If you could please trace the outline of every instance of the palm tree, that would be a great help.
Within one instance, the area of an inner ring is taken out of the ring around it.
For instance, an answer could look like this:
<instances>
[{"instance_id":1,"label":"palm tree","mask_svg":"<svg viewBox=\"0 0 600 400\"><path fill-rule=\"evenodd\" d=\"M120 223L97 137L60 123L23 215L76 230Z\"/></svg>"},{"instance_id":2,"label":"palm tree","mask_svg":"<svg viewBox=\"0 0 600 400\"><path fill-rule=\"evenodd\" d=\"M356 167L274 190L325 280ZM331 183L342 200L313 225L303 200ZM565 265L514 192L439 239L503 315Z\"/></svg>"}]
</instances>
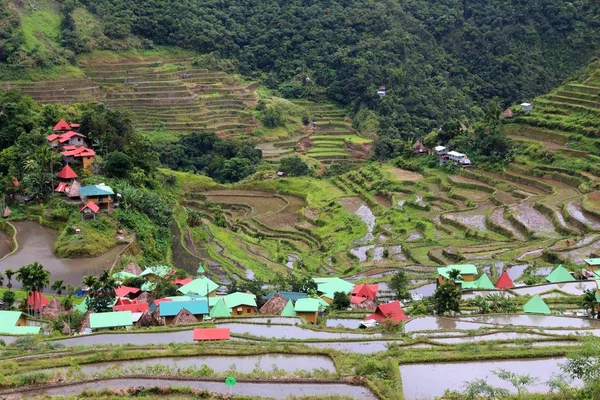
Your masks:
<instances>
[{"instance_id":1,"label":"palm tree","mask_svg":"<svg viewBox=\"0 0 600 400\"><path fill-rule=\"evenodd\" d=\"M583 296L581 300L581 306L590 311L590 315L594 318L596 314L596 308L598 304L598 302L596 299L596 291L592 289L589 289L585 291Z\"/></svg>"},{"instance_id":2,"label":"palm tree","mask_svg":"<svg viewBox=\"0 0 600 400\"><path fill-rule=\"evenodd\" d=\"M453 269L449 271L448 274L449 279L455 282L455 281L460 280L461 276L461 274L460 270L456 269Z\"/></svg>"},{"instance_id":3,"label":"palm tree","mask_svg":"<svg viewBox=\"0 0 600 400\"><path fill-rule=\"evenodd\" d=\"M56 291L58 296L61 296L62 292L62 291L66 289L66 287L63 283L65 282L62 280L55 280L51 287L51 290Z\"/></svg>"},{"instance_id":4,"label":"palm tree","mask_svg":"<svg viewBox=\"0 0 600 400\"><path fill-rule=\"evenodd\" d=\"M34 295L34 307L35 311L41 311L37 309L37 304L38 295L41 299L42 292L49 284L50 272L44 269L43 265L36 261L29 265L31 277L33 291L39 293Z\"/></svg>"},{"instance_id":5,"label":"palm tree","mask_svg":"<svg viewBox=\"0 0 600 400\"><path fill-rule=\"evenodd\" d=\"M93 287L96 285L97 280L96 276L92 275L86 275L88 276L84 276L82 280L83 285L91 289Z\"/></svg>"},{"instance_id":6,"label":"palm tree","mask_svg":"<svg viewBox=\"0 0 600 400\"><path fill-rule=\"evenodd\" d=\"M490 310L490 303L482 296L479 295L475 297L473 301L474 305L478 307L479 309L479 313L484 314L488 313Z\"/></svg>"},{"instance_id":7,"label":"palm tree","mask_svg":"<svg viewBox=\"0 0 600 400\"><path fill-rule=\"evenodd\" d=\"M16 273L16 277L17 281L21 282L22 287L26 292L29 298L32 288L30 265L26 265L19 268ZM30 314L30 305L27 301L27 310Z\"/></svg>"},{"instance_id":8,"label":"palm tree","mask_svg":"<svg viewBox=\"0 0 600 400\"><path fill-rule=\"evenodd\" d=\"M5 274L8 280L7 287L7 288L11 289L12 288L12 284L11 280L13 275L14 275L14 271L11 269L6 269L5 272Z\"/></svg>"}]
</instances>

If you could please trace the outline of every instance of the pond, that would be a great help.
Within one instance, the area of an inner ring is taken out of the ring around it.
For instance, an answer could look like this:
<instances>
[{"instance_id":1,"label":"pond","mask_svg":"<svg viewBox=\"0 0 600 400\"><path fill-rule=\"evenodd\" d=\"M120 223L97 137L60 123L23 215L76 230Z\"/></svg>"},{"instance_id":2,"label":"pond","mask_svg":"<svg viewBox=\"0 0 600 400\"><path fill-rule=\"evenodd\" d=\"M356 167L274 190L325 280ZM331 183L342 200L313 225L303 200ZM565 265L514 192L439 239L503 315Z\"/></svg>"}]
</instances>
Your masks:
<instances>
[{"instance_id":1,"label":"pond","mask_svg":"<svg viewBox=\"0 0 600 400\"><path fill-rule=\"evenodd\" d=\"M106 362L81 365L81 372L88 375L101 373L110 369L119 368L129 371L129 374L137 374L144 373L143 368L155 366L167 366L174 369L201 368L206 365L216 372L221 372L232 370L243 373L249 373L258 368L263 371L272 371L276 369L291 372L303 370L308 371L320 369L332 372L337 371L331 358L324 356L283 354L268 354L264 355L240 356L210 356L170 357Z\"/></svg>"},{"instance_id":2,"label":"pond","mask_svg":"<svg viewBox=\"0 0 600 400\"><path fill-rule=\"evenodd\" d=\"M13 253L0 262L0 272L10 269L15 271L22 266L38 261L50 272L50 281L63 280L65 284L70 284L80 287L82 278L86 275L96 275L111 267L124 245L116 246L101 256L92 258L62 259L57 257L54 253L54 247L58 232L31 221L21 221L12 223L17 229L17 235L18 249ZM13 287L20 288L22 284L13 277Z\"/></svg>"},{"instance_id":3,"label":"pond","mask_svg":"<svg viewBox=\"0 0 600 400\"><path fill-rule=\"evenodd\" d=\"M527 387L528 391L545 393L549 391L545 383L555 375L561 373L560 363L566 362L564 358L550 358L546 359L508 360L497 360L477 362L445 363L434 363L405 365L399 366L406 400L432 399L436 396L442 396L447 389L460 391L464 391L464 382L483 379L489 384L495 387L501 387L513 392L517 392L511 384L493 375L492 371L503 369L521 375L529 374L537 379L537 383L533 383ZM580 386L582 382L574 382L575 385Z\"/></svg>"},{"instance_id":4,"label":"pond","mask_svg":"<svg viewBox=\"0 0 600 400\"><path fill-rule=\"evenodd\" d=\"M230 391L234 395L265 397L280 399L285 399L292 396L345 396L358 399L375 400L375 396L368 388L341 383L290 383L277 382L261 383L238 382ZM230 389L221 381L216 382L178 379L158 379L140 378L124 379L119 378L115 379L105 379L92 382L78 383L78 384L11 393L11 397L21 397L30 398L36 396L70 396L78 394L87 389L96 391L105 389L114 390L119 390L131 387L189 387L201 390L203 389L221 393L229 393Z\"/></svg>"},{"instance_id":5,"label":"pond","mask_svg":"<svg viewBox=\"0 0 600 400\"><path fill-rule=\"evenodd\" d=\"M464 320L480 323L484 323L504 325L517 325L533 327L542 327L546 328L555 327L586 328L600 328L600 320L569 317L534 315L490 315L488 316L481 316L461 318Z\"/></svg>"}]
</instances>

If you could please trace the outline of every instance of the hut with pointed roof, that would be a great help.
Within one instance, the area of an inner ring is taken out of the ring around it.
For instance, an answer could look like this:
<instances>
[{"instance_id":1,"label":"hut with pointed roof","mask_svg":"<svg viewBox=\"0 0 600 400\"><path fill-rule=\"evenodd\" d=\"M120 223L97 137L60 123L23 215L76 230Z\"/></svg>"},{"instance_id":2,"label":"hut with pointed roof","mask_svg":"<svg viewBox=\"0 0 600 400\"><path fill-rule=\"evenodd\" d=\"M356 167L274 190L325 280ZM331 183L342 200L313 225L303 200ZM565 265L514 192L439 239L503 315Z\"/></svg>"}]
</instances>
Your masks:
<instances>
[{"instance_id":1,"label":"hut with pointed roof","mask_svg":"<svg viewBox=\"0 0 600 400\"><path fill-rule=\"evenodd\" d=\"M524 304L523 309L524 312L527 313L539 314L550 315L551 313L550 309L544 301L540 296L536 294L536 295L531 298L528 302Z\"/></svg>"},{"instance_id":2,"label":"hut with pointed roof","mask_svg":"<svg viewBox=\"0 0 600 400\"><path fill-rule=\"evenodd\" d=\"M184 308L182 308L175 317L172 321L171 326L176 326L199 323L198 322L198 320L191 312Z\"/></svg>"},{"instance_id":3,"label":"hut with pointed roof","mask_svg":"<svg viewBox=\"0 0 600 400\"><path fill-rule=\"evenodd\" d=\"M398 300L384 304L378 305L374 313L366 317L365 320L375 320L380 323L387 319L396 322L398 322L409 319L404 313L401 304Z\"/></svg>"},{"instance_id":4,"label":"hut with pointed roof","mask_svg":"<svg viewBox=\"0 0 600 400\"><path fill-rule=\"evenodd\" d=\"M427 153L427 148L419 141L421 140L417 140L413 146L413 150L415 154L420 155L428 154Z\"/></svg>"},{"instance_id":5,"label":"hut with pointed roof","mask_svg":"<svg viewBox=\"0 0 600 400\"><path fill-rule=\"evenodd\" d=\"M142 272L141 268L134 262L132 261L133 262L129 262L123 270L125 272L127 272L136 276L139 276Z\"/></svg>"},{"instance_id":6,"label":"hut with pointed roof","mask_svg":"<svg viewBox=\"0 0 600 400\"><path fill-rule=\"evenodd\" d=\"M137 327L144 327L157 326L160 324L159 323L150 311L145 311L136 322L135 325Z\"/></svg>"},{"instance_id":7,"label":"hut with pointed roof","mask_svg":"<svg viewBox=\"0 0 600 400\"><path fill-rule=\"evenodd\" d=\"M509 289L514 287L514 284L507 271L504 271L496 283L495 287L499 289Z\"/></svg>"},{"instance_id":8,"label":"hut with pointed roof","mask_svg":"<svg viewBox=\"0 0 600 400\"><path fill-rule=\"evenodd\" d=\"M231 310L226 304L223 298L219 298L212 308L211 309L209 314L211 318L226 318L231 317Z\"/></svg>"},{"instance_id":9,"label":"hut with pointed roof","mask_svg":"<svg viewBox=\"0 0 600 400\"><path fill-rule=\"evenodd\" d=\"M259 314L276 315L280 315L288 303L288 300L278 293L275 293L270 299L266 301L264 305L259 309Z\"/></svg>"},{"instance_id":10,"label":"hut with pointed roof","mask_svg":"<svg viewBox=\"0 0 600 400\"><path fill-rule=\"evenodd\" d=\"M546 278L549 283L570 282L575 281L575 279L567 269L561 264L554 269Z\"/></svg>"},{"instance_id":11,"label":"hut with pointed roof","mask_svg":"<svg viewBox=\"0 0 600 400\"><path fill-rule=\"evenodd\" d=\"M294 303L293 305L292 301L287 301L287 302L282 311L280 315L284 317L295 317L297 316L296 312L294 308Z\"/></svg>"}]
</instances>

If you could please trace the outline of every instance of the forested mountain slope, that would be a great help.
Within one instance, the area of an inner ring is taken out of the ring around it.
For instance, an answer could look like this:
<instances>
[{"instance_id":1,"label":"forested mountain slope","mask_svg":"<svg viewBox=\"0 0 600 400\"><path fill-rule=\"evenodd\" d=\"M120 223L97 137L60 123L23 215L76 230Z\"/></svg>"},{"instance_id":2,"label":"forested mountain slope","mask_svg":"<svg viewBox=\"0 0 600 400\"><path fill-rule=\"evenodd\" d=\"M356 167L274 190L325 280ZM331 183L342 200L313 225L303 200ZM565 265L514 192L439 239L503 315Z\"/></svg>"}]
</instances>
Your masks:
<instances>
[{"instance_id":1,"label":"forested mountain slope","mask_svg":"<svg viewBox=\"0 0 600 400\"><path fill-rule=\"evenodd\" d=\"M531 98L550 89L583 65L596 54L600 38L597 4L586 1L539 0L535 1L411 0L379 2L374 0L288 1L223 1L107 0L74 2L70 0L54 7L60 10L61 25L55 41L74 55L94 48L120 48L129 46L176 45L234 60L241 74L258 76L288 97L316 97L325 95L338 102L369 107L382 115L381 135L409 137L421 134L449 119L463 120L482 115L481 107L484 100L498 95L505 103ZM23 20L21 29L4 23L0 35L1 61L14 63L24 62L22 32L27 27ZM14 20L27 15L28 2L13 3L3 0L1 13ZM387 96L380 100L376 93L378 85L387 85ZM50 63L64 62L70 58L58 53Z\"/></svg>"}]
</instances>

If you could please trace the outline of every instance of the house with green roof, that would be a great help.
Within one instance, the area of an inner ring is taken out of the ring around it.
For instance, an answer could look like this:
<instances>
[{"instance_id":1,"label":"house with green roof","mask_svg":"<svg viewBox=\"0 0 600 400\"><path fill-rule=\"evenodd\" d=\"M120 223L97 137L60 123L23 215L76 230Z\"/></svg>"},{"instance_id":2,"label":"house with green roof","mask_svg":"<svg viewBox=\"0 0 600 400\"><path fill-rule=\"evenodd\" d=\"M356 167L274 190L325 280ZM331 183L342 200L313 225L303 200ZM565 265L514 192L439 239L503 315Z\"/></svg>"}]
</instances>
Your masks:
<instances>
[{"instance_id":1,"label":"house with green roof","mask_svg":"<svg viewBox=\"0 0 600 400\"><path fill-rule=\"evenodd\" d=\"M231 317L231 310L226 304L223 297L213 297L209 300L215 299L216 301L210 310L210 314L209 314L211 318L226 318Z\"/></svg>"},{"instance_id":2,"label":"house with green roof","mask_svg":"<svg viewBox=\"0 0 600 400\"><path fill-rule=\"evenodd\" d=\"M550 309L544 301L539 295L534 295L528 302L524 304L523 309L525 313L541 314L550 315L551 313Z\"/></svg>"},{"instance_id":3,"label":"house with green roof","mask_svg":"<svg viewBox=\"0 0 600 400\"><path fill-rule=\"evenodd\" d=\"M19 335L36 334L40 333L40 326L27 326L27 322L28 316L20 311L0 311L0 334L13 335Z\"/></svg>"},{"instance_id":4,"label":"house with green roof","mask_svg":"<svg viewBox=\"0 0 600 400\"><path fill-rule=\"evenodd\" d=\"M600 269L600 258L588 258L583 260L586 265L586 266L589 271L596 271Z\"/></svg>"},{"instance_id":5,"label":"house with green roof","mask_svg":"<svg viewBox=\"0 0 600 400\"><path fill-rule=\"evenodd\" d=\"M285 306L281 312L281 316L288 317L293 317L297 316L297 314L295 310L294 305L292 301L288 301Z\"/></svg>"},{"instance_id":6,"label":"house with green roof","mask_svg":"<svg viewBox=\"0 0 600 400\"><path fill-rule=\"evenodd\" d=\"M97 329L110 329L128 327L132 326L132 320L133 316L131 311L119 311L116 312L90 313L89 317L90 323L90 327L92 330Z\"/></svg>"},{"instance_id":7,"label":"house with green roof","mask_svg":"<svg viewBox=\"0 0 600 400\"><path fill-rule=\"evenodd\" d=\"M314 280L317 284L317 291L323 300L329 304L333 303L333 299L336 292L341 292L347 295L351 293L354 288L354 284L351 283L339 278L335 277L329 278L314 278Z\"/></svg>"},{"instance_id":8,"label":"house with green roof","mask_svg":"<svg viewBox=\"0 0 600 400\"><path fill-rule=\"evenodd\" d=\"M471 282L465 281L461 281L461 288L464 290L492 290L496 289L494 285L488 276L484 273L476 280Z\"/></svg>"},{"instance_id":9,"label":"house with green roof","mask_svg":"<svg viewBox=\"0 0 600 400\"><path fill-rule=\"evenodd\" d=\"M190 294L197 294L202 296L211 297L216 296L216 289L220 286L208 278L204 276L197 278L185 285L179 288L178 291L185 295Z\"/></svg>"},{"instance_id":10,"label":"house with green roof","mask_svg":"<svg viewBox=\"0 0 600 400\"><path fill-rule=\"evenodd\" d=\"M129 272L123 271L122 271L112 274L112 278L118 281L123 281L126 279L131 278L135 278L138 276L134 274Z\"/></svg>"},{"instance_id":11,"label":"house with green roof","mask_svg":"<svg viewBox=\"0 0 600 400\"><path fill-rule=\"evenodd\" d=\"M567 269L561 264L552 271L545 279L550 283L567 282L571 282L576 280Z\"/></svg>"},{"instance_id":12,"label":"house with green roof","mask_svg":"<svg viewBox=\"0 0 600 400\"><path fill-rule=\"evenodd\" d=\"M158 266L147 267L140 275L140 277L144 277L150 281L155 281L162 278L167 278L172 275L175 271L171 267L163 265L156 265Z\"/></svg>"},{"instance_id":13,"label":"house with green roof","mask_svg":"<svg viewBox=\"0 0 600 400\"><path fill-rule=\"evenodd\" d=\"M286 299L292 301L297 301L298 299L305 298L307 297L307 293L301 292L289 292L280 291L276 292L271 292L267 294L264 298L267 302L269 300L277 293Z\"/></svg>"},{"instance_id":14,"label":"house with green roof","mask_svg":"<svg viewBox=\"0 0 600 400\"><path fill-rule=\"evenodd\" d=\"M437 268L438 274L437 280L440 285L445 283L449 281L453 281L455 283L470 282L474 281L478 273L476 265L470 264L457 264L455 265L449 265L445 267L441 267ZM450 277L452 270L458 270L460 274L458 278L452 280Z\"/></svg>"},{"instance_id":15,"label":"house with green roof","mask_svg":"<svg viewBox=\"0 0 600 400\"><path fill-rule=\"evenodd\" d=\"M317 320L319 310L323 307L320 300L321 299L307 298L297 300L295 304L294 309L296 316L300 317L313 324L315 324Z\"/></svg>"},{"instance_id":16,"label":"house with green roof","mask_svg":"<svg viewBox=\"0 0 600 400\"><path fill-rule=\"evenodd\" d=\"M254 294L238 292L234 292L227 295L223 297L225 303L229 309L231 309L233 317L234 316L252 315L256 314L256 297Z\"/></svg>"}]
</instances>

